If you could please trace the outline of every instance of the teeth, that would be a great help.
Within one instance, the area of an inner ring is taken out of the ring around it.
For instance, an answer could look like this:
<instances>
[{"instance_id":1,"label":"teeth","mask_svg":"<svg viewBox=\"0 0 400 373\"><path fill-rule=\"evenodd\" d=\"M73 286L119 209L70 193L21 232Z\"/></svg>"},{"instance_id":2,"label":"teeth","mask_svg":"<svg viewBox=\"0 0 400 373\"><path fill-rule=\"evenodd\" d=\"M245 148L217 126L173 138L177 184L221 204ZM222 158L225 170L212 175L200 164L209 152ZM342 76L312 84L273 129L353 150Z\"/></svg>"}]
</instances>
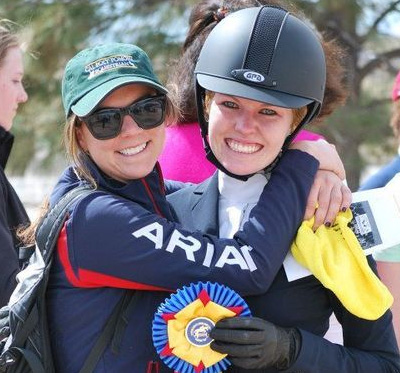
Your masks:
<instances>
[{"instance_id":1,"label":"teeth","mask_svg":"<svg viewBox=\"0 0 400 373\"><path fill-rule=\"evenodd\" d=\"M135 147L129 148L124 149L119 151L121 154L126 155L134 155L139 153L145 149L147 145L147 143L144 143L140 145Z\"/></svg>"},{"instance_id":2,"label":"teeth","mask_svg":"<svg viewBox=\"0 0 400 373\"><path fill-rule=\"evenodd\" d=\"M254 153L260 149L261 147L261 145L254 144L252 145L245 145L241 143L235 141L231 139L227 140L227 142L230 149L236 152L250 154Z\"/></svg>"}]
</instances>

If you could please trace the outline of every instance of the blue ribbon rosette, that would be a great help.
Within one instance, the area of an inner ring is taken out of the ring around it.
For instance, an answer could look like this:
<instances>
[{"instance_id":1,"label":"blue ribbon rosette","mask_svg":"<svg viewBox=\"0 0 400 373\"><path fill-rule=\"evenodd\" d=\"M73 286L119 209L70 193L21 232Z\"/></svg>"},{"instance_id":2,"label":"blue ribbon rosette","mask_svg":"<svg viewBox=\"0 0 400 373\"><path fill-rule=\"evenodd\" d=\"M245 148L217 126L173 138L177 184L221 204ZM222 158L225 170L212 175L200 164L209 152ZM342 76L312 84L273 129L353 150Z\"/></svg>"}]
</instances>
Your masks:
<instances>
[{"instance_id":1,"label":"blue ribbon rosette","mask_svg":"<svg viewBox=\"0 0 400 373\"><path fill-rule=\"evenodd\" d=\"M184 287L173 294L162 303L155 314L152 331L153 342L157 352L165 364L177 373L219 373L227 369L230 363L225 354L221 354L212 350L210 346L212 340L208 334L219 320L227 317L246 316L251 316L250 310L244 300L233 290L220 284L207 282L199 282Z\"/></svg>"}]
</instances>

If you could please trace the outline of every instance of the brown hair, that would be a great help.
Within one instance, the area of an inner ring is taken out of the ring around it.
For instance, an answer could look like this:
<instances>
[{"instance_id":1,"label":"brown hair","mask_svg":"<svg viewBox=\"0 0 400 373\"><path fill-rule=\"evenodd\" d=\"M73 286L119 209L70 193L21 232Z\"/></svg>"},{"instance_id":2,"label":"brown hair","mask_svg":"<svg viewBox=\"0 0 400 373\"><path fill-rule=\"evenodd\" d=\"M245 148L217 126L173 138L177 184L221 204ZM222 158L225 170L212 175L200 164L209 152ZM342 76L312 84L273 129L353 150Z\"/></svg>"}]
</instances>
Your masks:
<instances>
[{"instance_id":1,"label":"brown hair","mask_svg":"<svg viewBox=\"0 0 400 373\"><path fill-rule=\"evenodd\" d=\"M98 187L93 177L88 169L86 165L89 158L88 154L83 150L79 143L77 136L77 127L83 125L83 122L74 114L68 118L66 123L64 127L64 131L63 142L66 152L67 159L74 167L75 171L80 178L85 180L95 188Z\"/></svg>"},{"instance_id":2,"label":"brown hair","mask_svg":"<svg viewBox=\"0 0 400 373\"><path fill-rule=\"evenodd\" d=\"M223 16L241 9L266 5L279 6L287 10L301 19L305 19L304 15L289 2L277 0L226 0L222 1L210 0L203 0L193 7L189 19L189 30L183 45L181 57L174 64L168 83L169 90L180 111L180 121L184 123L197 122L197 113L195 97L195 91L194 68L204 42L211 31ZM345 52L334 40L327 40L321 36L321 43L325 53L327 69L326 86L321 112L316 120L320 120L331 113L339 105L344 103L348 94L347 89L344 84L344 68L342 63Z\"/></svg>"},{"instance_id":3,"label":"brown hair","mask_svg":"<svg viewBox=\"0 0 400 373\"><path fill-rule=\"evenodd\" d=\"M10 48L17 47L21 47L21 41L17 32L17 24L9 20L5 19L0 19L0 68L3 63L7 53Z\"/></svg>"}]
</instances>

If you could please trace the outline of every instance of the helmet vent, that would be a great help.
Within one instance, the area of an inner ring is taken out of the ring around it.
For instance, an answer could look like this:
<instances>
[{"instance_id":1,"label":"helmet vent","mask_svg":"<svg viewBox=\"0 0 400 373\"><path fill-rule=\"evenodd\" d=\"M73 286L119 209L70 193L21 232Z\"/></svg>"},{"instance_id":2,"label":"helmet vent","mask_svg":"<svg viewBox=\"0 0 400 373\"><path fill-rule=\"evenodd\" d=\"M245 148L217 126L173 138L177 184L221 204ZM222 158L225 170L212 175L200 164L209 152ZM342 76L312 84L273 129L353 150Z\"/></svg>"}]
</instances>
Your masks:
<instances>
[{"instance_id":1,"label":"helmet vent","mask_svg":"<svg viewBox=\"0 0 400 373\"><path fill-rule=\"evenodd\" d=\"M284 9L273 7L263 7L260 11L256 20L251 37L246 57L243 68L255 71L265 76L268 76L272 62L277 41L281 28L287 14L288 14Z\"/></svg>"}]
</instances>

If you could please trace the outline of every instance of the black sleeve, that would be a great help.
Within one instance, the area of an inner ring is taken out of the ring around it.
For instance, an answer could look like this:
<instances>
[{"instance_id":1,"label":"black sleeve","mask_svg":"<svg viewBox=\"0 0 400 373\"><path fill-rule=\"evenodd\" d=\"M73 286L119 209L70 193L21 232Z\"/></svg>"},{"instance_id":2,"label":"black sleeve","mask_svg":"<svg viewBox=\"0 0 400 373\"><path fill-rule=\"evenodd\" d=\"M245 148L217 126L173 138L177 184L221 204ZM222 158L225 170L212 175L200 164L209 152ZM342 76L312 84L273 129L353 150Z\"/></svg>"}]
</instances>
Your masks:
<instances>
[{"instance_id":1,"label":"black sleeve","mask_svg":"<svg viewBox=\"0 0 400 373\"><path fill-rule=\"evenodd\" d=\"M13 237L10 230L7 217L7 207L8 209L5 186L4 188L3 178L1 176L0 181L0 203L1 201L0 210L0 307L1 307L8 303L9 298L16 285L15 277L19 269L19 265L17 253L14 246Z\"/></svg>"}]
</instances>

